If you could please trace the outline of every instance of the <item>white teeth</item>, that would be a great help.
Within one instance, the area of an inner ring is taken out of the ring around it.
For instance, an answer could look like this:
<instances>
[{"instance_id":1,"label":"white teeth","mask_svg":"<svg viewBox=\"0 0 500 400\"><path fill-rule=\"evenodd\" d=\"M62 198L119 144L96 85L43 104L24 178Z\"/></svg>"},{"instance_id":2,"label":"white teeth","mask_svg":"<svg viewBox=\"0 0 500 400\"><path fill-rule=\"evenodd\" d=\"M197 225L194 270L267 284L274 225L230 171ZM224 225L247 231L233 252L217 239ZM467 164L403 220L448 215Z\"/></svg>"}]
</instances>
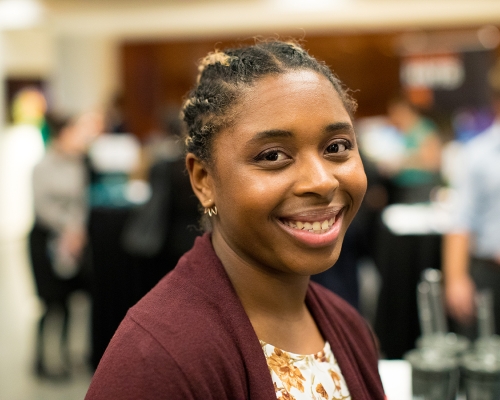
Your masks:
<instances>
[{"instance_id":1,"label":"white teeth","mask_svg":"<svg viewBox=\"0 0 500 400\"><path fill-rule=\"evenodd\" d=\"M292 221L288 220L284 223L295 229L306 230L311 232L320 233L329 229L335 222L335 218L332 218L328 220L318 221L307 222L297 221Z\"/></svg>"}]
</instances>

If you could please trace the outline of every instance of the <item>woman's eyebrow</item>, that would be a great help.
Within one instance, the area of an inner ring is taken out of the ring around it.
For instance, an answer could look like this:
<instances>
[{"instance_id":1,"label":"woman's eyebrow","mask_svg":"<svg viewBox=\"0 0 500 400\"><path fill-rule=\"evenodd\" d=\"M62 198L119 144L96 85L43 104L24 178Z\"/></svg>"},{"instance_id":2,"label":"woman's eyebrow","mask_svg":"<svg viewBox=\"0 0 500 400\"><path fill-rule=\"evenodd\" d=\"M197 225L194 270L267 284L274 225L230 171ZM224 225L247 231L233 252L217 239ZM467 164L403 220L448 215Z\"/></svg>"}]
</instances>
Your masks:
<instances>
[{"instance_id":1,"label":"woman's eyebrow","mask_svg":"<svg viewBox=\"0 0 500 400\"><path fill-rule=\"evenodd\" d=\"M285 138L292 137L293 133L289 131L285 130L277 129L272 129L270 130L262 131L255 134L253 138L251 139L250 139L249 143L252 143L257 142L264 139L275 138Z\"/></svg>"},{"instance_id":2,"label":"woman's eyebrow","mask_svg":"<svg viewBox=\"0 0 500 400\"><path fill-rule=\"evenodd\" d=\"M264 139L281 138L288 138L294 136L292 132L290 131L279 129L270 129L272 130L267 130L256 133L252 139L250 139L249 143L252 143L260 141ZM328 124L324 129L325 133L332 133L343 130L354 132L353 126L347 122L337 122L339 123Z\"/></svg>"},{"instance_id":3,"label":"woman's eyebrow","mask_svg":"<svg viewBox=\"0 0 500 400\"><path fill-rule=\"evenodd\" d=\"M346 122L340 122L336 123L330 124L325 127L325 132L329 133L333 133L341 130L345 130L350 131L354 133L354 129L352 125L350 123Z\"/></svg>"}]
</instances>

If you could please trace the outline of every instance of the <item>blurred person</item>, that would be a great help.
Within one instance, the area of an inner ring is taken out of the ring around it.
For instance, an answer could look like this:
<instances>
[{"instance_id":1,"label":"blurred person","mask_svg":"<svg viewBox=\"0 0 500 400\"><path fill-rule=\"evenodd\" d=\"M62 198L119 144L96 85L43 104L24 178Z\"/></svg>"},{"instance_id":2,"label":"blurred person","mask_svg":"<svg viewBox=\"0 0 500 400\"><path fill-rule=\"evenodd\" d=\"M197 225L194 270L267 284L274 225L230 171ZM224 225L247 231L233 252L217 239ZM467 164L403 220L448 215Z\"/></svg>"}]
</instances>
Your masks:
<instances>
[{"instance_id":1,"label":"blurred person","mask_svg":"<svg viewBox=\"0 0 500 400\"><path fill-rule=\"evenodd\" d=\"M192 249L181 258L175 269L130 310L111 341L94 375L86 399L245 399L307 398L381 400L385 397L378 371L377 352L371 331L360 315L345 300L310 280L310 276L330 268L338 259L345 233L360 205L366 189L366 178L358 150L352 119L356 104L332 72L296 44L273 41L208 54L201 62L199 78L183 109L187 147L186 163L193 188L212 230L196 240Z\"/></svg>"},{"instance_id":2,"label":"blurred person","mask_svg":"<svg viewBox=\"0 0 500 400\"><path fill-rule=\"evenodd\" d=\"M134 257L123 249L121 238L124 227L133 209L137 206L137 202L143 201L147 195L148 189L146 184L133 179L139 159L140 143L134 135L125 133L120 134L104 133L92 142L88 153L87 164L90 178L89 199L88 240L91 251L90 257L92 266L91 345L91 366L95 368L119 323L123 318L127 310L142 297L142 274L148 268L139 268Z\"/></svg>"},{"instance_id":3,"label":"blurred person","mask_svg":"<svg viewBox=\"0 0 500 400\"><path fill-rule=\"evenodd\" d=\"M182 127L178 109L169 109L164 118L164 129L152 137L145 145L145 152L149 161L148 181L151 189L151 195L148 201L133 210L126 224L123 234L122 242L126 252L138 256L138 262L149 277L143 284L141 297L149 291L163 276L174 268L180 257L192 247L195 238L200 234L199 226L198 202L192 191L184 160L185 147L181 137L182 133Z\"/></svg>"},{"instance_id":4,"label":"blurred person","mask_svg":"<svg viewBox=\"0 0 500 400\"><path fill-rule=\"evenodd\" d=\"M417 306L416 291L421 272L427 268L439 268L441 239L440 235L420 232L416 230L402 234L393 230L384 213L391 205L405 204L402 208L406 214L400 218L406 226L412 214L412 205L419 203L430 203L433 189L441 184L441 141L435 124L418 110L402 95L390 100L387 106L387 119L396 130L385 130L386 141L382 140L383 136L378 136L382 146L377 152L377 167L381 174L379 190L384 209L379 215L375 236L374 259L380 278L380 289L378 294L374 328L380 343L381 351L386 359L401 359L408 350L413 349L420 332ZM384 148L388 155L383 153Z\"/></svg>"},{"instance_id":5,"label":"blurred person","mask_svg":"<svg viewBox=\"0 0 500 400\"><path fill-rule=\"evenodd\" d=\"M417 109L405 97L401 96L392 99L388 105L388 119L402 135L404 150L403 154L397 162L390 165L382 165L382 167L389 176L394 192L390 201L394 203L413 203L430 201L430 194L433 188L441 183L440 174L441 142L435 123L421 115Z\"/></svg>"},{"instance_id":6,"label":"blurred person","mask_svg":"<svg viewBox=\"0 0 500 400\"><path fill-rule=\"evenodd\" d=\"M184 148L181 137L182 125L179 115L179 106L166 106L159 112L158 121L159 128L152 130L145 139L141 149L140 161L132 176L134 178L147 180L151 179L150 172L152 168L156 163L164 161L175 161L183 158L184 154Z\"/></svg>"},{"instance_id":7,"label":"blurred person","mask_svg":"<svg viewBox=\"0 0 500 400\"><path fill-rule=\"evenodd\" d=\"M123 133L129 133L125 118L124 105L124 95L120 92L116 92L112 98L106 110L104 117L104 131L108 133L122 134Z\"/></svg>"},{"instance_id":8,"label":"blurred person","mask_svg":"<svg viewBox=\"0 0 500 400\"><path fill-rule=\"evenodd\" d=\"M179 108L166 114L163 124L164 128L147 141L142 152L142 162L134 165L140 164L144 172L139 174L135 167L130 174L123 174L123 179L127 179L127 197L133 198L135 189L149 188L150 195L147 199L147 191L142 203L123 202L93 203L89 223L89 238L92 249L92 263L94 267L94 278L92 312L92 365L95 369L109 342L128 309L136 303L167 273L173 269L182 255L192 247L195 237L200 234L199 223L198 202L192 191L184 160L184 147L181 138ZM126 135L122 134L118 137L114 136L110 148L116 150L118 146L117 139L125 139ZM112 154L103 154L104 159L108 161L112 158ZM116 182L117 172L112 173ZM138 181L138 176L147 183Z\"/></svg>"},{"instance_id":9,"label":"blurred person","mask_svg":"<svg viewBox=\"0 0 500 400\"><path fill-rule=\"evenodd\" d=\"M181 137L182 133L182 122L179 116L180 111L178 107L168 106L161 112L160 121L161 129L151 132L145 143L145 154L149 165L152 165L159 161L166 160L176 160L184 157L184 148Z\"/></svg>"},{"instance_id":10,"label":"blurred person","mask_svg":"<svg viewBox=\"0 0 500 400\"><path fill-rule=\"evenodd\" d=\"M37 87L27 87L17 92L12 105L12 118L14 126L22 124L34 126L38 129L43 141L46 146L50 139L48 129L49 129L46 121L45 116L47 109L47 102L43 93Z\"/></svg>"},{"instance_id":11,"label":"blurred person","mask_svg":"<svg viewBox=\"0 0 500 400\"><path fill-rule=\"evenodd\" d=\"M29 236L29 245L31 261L38 295L44 304L44 310L39 320L36 343L35 366L37 375L41 377L54 378L64 378L69 376L70 362L68 343L69 297L76 290L86 288L82 281L84 270L82 264L85 260L84 253L86 242L87 192L88 177L84 158L88 145L96 134L95 126L91 114L85 114L75 119L63 119L52 116L48 117L51 137L50 144L44 157L35 167L33 173L33 186L35 222ZM49 316L62 314L62 330L60 340L62 367L59 371L48 370L45 356L45 340L46 324Z\"/></svg>"},{"instance_id":12,"label":"blurred person","mask_svg":"<svg viewBox=\"0 0 500 400\"><path fill-rule=\"evenodd\" d=\"M33 214L31 177L34 165L42 158L45 151L44 140L41 129L45 124L44 114L47 106L44 96L38 89L29 87L18 91L13 100L11 112L12 122L0 136L0 188L2 205L0 207L0 236L17 237L25 238L30 229L33 222Z\"/></svg>"},{"instance_id":13,"label":"blurred person","mask_svg":"<svg viewBox=\"0 0 500 400\"><path fill-rule=\"evenodd\" d=\"M463 148L463 174L457 185L456 207L453 216L453 230L444 236L443 251L443 265L446 301L450 315L457 324L456 330L474 340L477 334L474 296L477 290L491 288L494 293L494 313L496 334L500 334L500 162L500 92L495 92L492 103L496 117L495 121L487 130L470 140Z\"/></svg>"}]
</instances>

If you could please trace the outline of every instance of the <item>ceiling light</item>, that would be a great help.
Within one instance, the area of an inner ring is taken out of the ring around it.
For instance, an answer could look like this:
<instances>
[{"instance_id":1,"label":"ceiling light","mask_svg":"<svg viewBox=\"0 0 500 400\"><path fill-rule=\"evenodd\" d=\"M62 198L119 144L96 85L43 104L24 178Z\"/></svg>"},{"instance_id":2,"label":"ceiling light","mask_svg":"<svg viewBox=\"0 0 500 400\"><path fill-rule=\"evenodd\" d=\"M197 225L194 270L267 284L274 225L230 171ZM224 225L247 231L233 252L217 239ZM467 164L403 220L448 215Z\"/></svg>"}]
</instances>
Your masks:
<instances>
[{"instance_id":1,"label":"ceiling light","mask_svg":"<svg viewBox=\"0 0 500 400\"><path fill-rule=\"evenodd\" d=\"M19 29L32 27L41 21L43 10L38 1L34 0L0 0L0 30Z\"/></svg>"}]
</instances>

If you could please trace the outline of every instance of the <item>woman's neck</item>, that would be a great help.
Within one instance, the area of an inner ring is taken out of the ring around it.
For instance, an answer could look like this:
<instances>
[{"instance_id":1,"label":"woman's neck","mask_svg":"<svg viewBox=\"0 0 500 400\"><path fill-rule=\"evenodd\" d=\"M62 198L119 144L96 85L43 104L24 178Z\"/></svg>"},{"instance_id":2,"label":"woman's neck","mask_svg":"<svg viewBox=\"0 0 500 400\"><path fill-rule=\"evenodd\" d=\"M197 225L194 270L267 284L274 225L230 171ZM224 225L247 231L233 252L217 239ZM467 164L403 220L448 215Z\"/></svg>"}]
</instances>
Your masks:
<instances>
[{"instance_id":1,"label":"woman's neck","mask_svg":"<svg viewBox=\"0 0 500 400\"><path fill-rule=\"evenodd\" d=\"M297 276L246 260L229 246L222 236L216 230L212 235L212 242L216 253L224 267L259 339L283 349L300 354L307 354L316 352L322 349L324 341L305 303L305 299L309 282L309 276Z\"/></svg>"},{"instance_id":2,"label":"woman's neck","mask_svg":"<svg viewBox=\"0 0 500 400\"><path fill-rule=\"evenodd\" d=\"M295 276L263 265L259 265L257 261L245 259L243 254L238 254L216 230L212 234L212 244L245 308L251 308L263 313L275 314L282 316L291 316L300 314L305 306L305 298L309 281L309 276Z\"/></svg>"}]
</instances>

